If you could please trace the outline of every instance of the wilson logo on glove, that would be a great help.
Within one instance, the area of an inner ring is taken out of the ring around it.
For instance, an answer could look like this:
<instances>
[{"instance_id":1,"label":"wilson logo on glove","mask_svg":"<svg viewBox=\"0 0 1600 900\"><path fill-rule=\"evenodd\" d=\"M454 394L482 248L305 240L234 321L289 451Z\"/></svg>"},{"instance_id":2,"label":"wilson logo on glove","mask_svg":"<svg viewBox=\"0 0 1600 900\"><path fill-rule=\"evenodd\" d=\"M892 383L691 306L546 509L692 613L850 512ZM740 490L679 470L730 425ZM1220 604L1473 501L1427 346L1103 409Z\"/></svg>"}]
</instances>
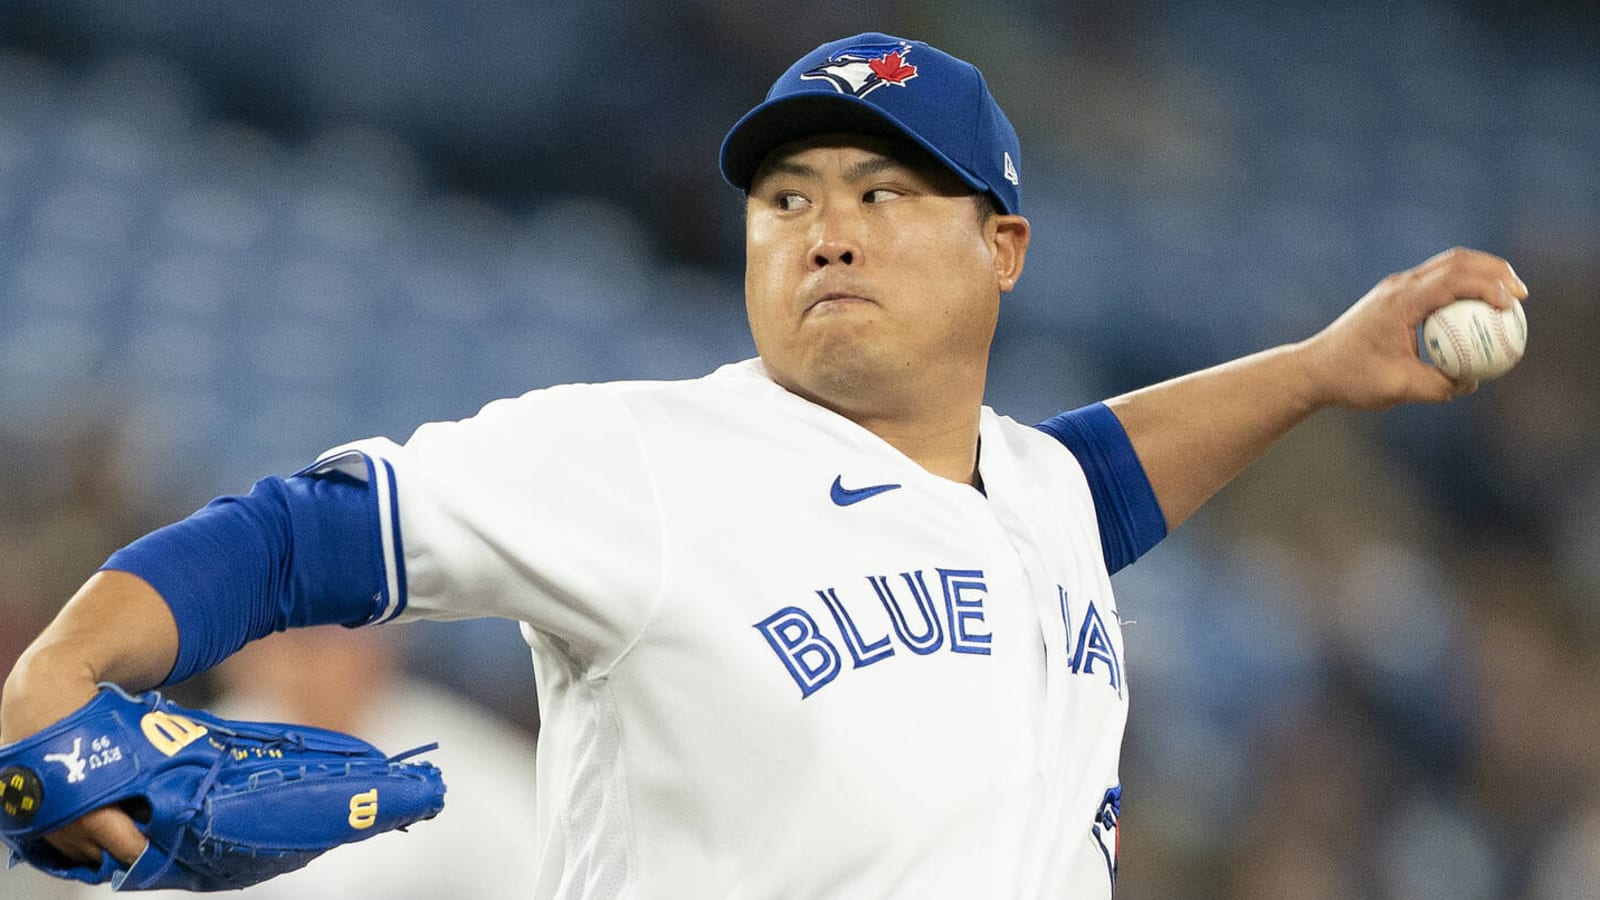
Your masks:
<instances>
[{"instance_id":1,"label":"wilson logo on glove","mask_svg":"<svg viewBox=\"0 0 1600 900\"><path fill-rule=\"evenodd\" d=\"M81 709L37 735L0 748L0 839L11 848L12 862L23 860L52 875L93 884L110 881L116 890L181 889L204 891L238 889L302 867L329 849L434 817L442 808L445 788L439 769L429 763L404 761L438 746L432 744L392 757L363 741L335 731L285 724L238 722L177 706L153 691L133 697L114 685L102 684L100 693ZM133 813L150 846L127 871L107 853L97 867L75 863L50 846L42 837L100 807L117 804Z\"/></svg>"},{"instance_id":2,"label":"wilson logo on glove","mask_svg":"<svg viewBox=\"0 0 1600 900\"><path fill-rule=\"evenodd\" d=\"M358 830L370 829L376 822L378 811L378 792L376 788L366 792L357 794L351 797L349 803L349 823L352 828Z\"/></svg>"},{"instance_id":3,"label":"wilson logo on glove","mask_svg":"<svg viewBox=\"0 0 1600 900\"><path fill-rule=\"evenodd\" d=\"M154 748L166 756L173 757L185 747L207 734L207 729L184 716L157 710L144 715L141 719L141 731Z\"/></svg>"}]
</instances>

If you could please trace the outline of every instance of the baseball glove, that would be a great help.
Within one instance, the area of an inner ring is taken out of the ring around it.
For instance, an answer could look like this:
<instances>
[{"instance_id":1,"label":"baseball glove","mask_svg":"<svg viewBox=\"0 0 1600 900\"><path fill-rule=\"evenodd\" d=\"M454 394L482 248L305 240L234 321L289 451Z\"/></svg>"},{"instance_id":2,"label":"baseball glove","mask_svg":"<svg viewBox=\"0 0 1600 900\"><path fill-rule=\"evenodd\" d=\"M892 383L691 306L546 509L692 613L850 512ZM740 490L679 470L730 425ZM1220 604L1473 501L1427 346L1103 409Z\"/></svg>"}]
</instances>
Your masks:
<instances>
[{"instance_id":1,"label":"baseball glove","mask_svg":"<svg viewBox=\"0 0 1600 900\"><path fill-rule=\"evenodd\" d=\"M328 730L284 724L237 722L180 706L151 691L134 697L113 684L102 684L100 693L81 709L44 731L0 749L0 837L11 849L11 866L23 860L54 876L96 884L110 880L115 890L179 889L210 891L242 888L303 866L326 850L433 817L442 809L445 788L439 770L429 763L401 761L438 745L429 745L390 758L358 738ZM126 871L107 852L97 868L72 862L42 838L96 808L117 804L138 822L150 845Z\"/></svg>"}]
</instances>

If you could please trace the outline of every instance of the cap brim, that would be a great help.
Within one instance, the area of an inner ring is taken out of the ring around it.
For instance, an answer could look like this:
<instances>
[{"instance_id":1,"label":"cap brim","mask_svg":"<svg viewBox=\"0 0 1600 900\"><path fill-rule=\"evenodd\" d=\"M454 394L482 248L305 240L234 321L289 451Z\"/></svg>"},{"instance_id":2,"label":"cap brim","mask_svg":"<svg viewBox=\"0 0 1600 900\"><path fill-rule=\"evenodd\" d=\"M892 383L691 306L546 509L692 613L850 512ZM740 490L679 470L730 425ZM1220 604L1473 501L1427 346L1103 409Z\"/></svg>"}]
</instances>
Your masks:
<instances>
[{"instance_id":1,"label":"cap brim","mask_svg":"<svg viewBox=\"0 0 1600 900\"><path fill-rule=\"evenodd\" d=\"M868 101L850 95L820 92L793 94L763 102L742 117L728 133L721 148L720 165L724 179L740 190L747 191L762 163L773 150L787 143L822 133L853 133L904 139L916 144L978 191L988 191L988 186L882 109Z\"/></svg>"}]
</instances>

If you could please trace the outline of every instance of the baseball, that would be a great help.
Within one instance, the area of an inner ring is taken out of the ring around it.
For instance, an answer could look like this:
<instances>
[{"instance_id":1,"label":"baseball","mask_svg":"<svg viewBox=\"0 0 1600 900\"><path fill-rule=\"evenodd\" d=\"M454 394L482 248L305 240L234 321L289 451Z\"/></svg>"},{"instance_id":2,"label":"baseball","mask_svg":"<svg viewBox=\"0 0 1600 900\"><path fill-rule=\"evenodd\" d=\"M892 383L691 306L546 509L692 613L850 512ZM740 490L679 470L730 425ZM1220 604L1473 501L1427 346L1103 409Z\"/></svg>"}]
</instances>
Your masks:
<instances>
[{"instance_id":1,"label":"baseball","mask_svg":"<svg viewBox=\"0 0 1600 900\"><path fill-rule=\"evenodd\" d=\"M1427 317L1423 330L1423 341L1430 361L1453 379L1490 379L1508 372L1523 356L1527 331L1525 315L1521 304L1514 299L1511 311L1502 311L1479 299L1461 299L1437 310Z\"/></svg>"}]
</instances>

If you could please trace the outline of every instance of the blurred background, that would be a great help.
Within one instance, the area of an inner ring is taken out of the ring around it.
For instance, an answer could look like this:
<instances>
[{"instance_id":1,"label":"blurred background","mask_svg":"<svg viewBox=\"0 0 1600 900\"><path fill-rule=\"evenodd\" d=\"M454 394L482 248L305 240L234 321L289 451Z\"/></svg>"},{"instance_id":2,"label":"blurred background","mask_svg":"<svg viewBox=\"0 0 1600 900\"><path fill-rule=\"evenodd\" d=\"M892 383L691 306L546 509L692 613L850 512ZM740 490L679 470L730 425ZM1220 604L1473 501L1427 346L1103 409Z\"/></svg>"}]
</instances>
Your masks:
<instances>
[{"instance_id":1,"label":"blurred background","mask_svg":"<svg viewBox=\"0 0 1600 900\"><path fill-rule=\"evenodd\" d=\"M1385 275L1458 243L1506 255L1531 289L1529 357L1511 375L1450 406L1318 415L1146 558L1117 577L1133 696L1125 753L1120 898L1600 898L1600 376L1588 344L1600 324L1600 6L1590 2L891 2L544 3L509 0L354 0L330 5L13 0L0 7L0 672L95 566L123 542L268 474L290 474L336 443L380 433L402 441L422 421L465 417L489 400L558 382L692 375L754 353L742 318L742 198L716 175L720 136L794 58L823 41L870 28L927 40L981 65L1021 134L1023 204L1036 229L1026 275L1004 309L988 402L1024 422L1316 331ZM531 672L515 626L495 622L402 629L407 674L468 700L524 744L537 729ZM45 886L0 872L0 895L44 897ZM228 687L206 677L178 688L185 700L210 701Z\"/></svg>"}]
</instances>

